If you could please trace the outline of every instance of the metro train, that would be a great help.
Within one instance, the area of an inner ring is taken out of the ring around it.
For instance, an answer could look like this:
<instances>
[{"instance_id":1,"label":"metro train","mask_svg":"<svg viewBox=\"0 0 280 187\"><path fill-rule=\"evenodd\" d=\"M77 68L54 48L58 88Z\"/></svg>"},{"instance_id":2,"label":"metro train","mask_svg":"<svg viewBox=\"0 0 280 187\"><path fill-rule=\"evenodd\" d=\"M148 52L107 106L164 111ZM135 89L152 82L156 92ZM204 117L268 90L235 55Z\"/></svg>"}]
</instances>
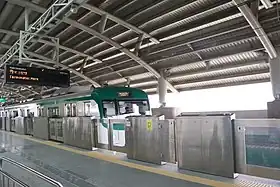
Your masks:
<instances>
[{"instance_id":1,"label":"metro train","mask_svg":"<svg viewBox=\"0 0 280 187\"><path fill-rule=\"evenodd\" d=\"M15 118L20 117L45 117L62 120L62 117L89 117L100 120L100 124L97 129L98 133L98 143L103 144L108 144L108 127L106 120L111 118L118 119L123 119L130 115L145 115L150 113L150 108L148 96L145 92L139 89L128 87L120 87L104 86L106 87L94 88L93 90L80 93L69 94L53 97L13 105L1 108L1 117L6 117L11 119L10 131L15 131ZM125 144L125 129L124 124L118 124L112 127L116 138L119 140L120 144ZM50 135L56 131L52 125L50 125ZM62 128L60 128L62 132Z\"/></svg>"}]
</instances>

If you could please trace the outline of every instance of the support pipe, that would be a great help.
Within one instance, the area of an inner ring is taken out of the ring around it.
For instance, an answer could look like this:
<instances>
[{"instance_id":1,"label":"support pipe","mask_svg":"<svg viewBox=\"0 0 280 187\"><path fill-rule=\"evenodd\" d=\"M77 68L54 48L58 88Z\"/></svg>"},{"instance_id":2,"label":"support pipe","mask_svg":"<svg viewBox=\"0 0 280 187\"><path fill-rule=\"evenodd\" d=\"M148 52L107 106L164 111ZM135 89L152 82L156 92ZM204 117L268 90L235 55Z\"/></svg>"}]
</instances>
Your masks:
<instances>
[{"instance_id":1,"label":"support pipe","mask_svg":"<svg viewBox=\"0 0 280 187\"><path fill-rule=\"evenodd\" d=\"M25 19L25 31L27 31L29 27L29 17L30 9L29 8L25 8L25 13L24 11Z\"/></svg>"},{"instance_id":2,"label":"support pipe","mask_svg":"<svg viewBox=\"0 0 280 187\"><path fill-rule=\"evenodd\" d=\"M166 106L166 102L167 86L166 81L164 77L163 73L161 73L161 77L158 80L158 88L159 102L161 106L159 107L164 107Z\"/></svg>"}]
</instances>

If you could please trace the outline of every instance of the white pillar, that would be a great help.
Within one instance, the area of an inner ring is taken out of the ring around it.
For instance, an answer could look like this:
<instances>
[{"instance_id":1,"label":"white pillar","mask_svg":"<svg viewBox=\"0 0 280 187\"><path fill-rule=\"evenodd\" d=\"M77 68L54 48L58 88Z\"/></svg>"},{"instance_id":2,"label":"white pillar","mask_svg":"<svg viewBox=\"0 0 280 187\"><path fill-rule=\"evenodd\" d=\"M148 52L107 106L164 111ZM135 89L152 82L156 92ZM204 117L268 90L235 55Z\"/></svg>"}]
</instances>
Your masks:
<instances>
[{"instance_id":1,"label":"white pillar","mask_svg":"<svg viewBox=\"0 0 280 187\"><path fill-rule=\"evenodd\" d=\"M280 56L278 55L277 58L271 59L269 59L270 69L270 81L272 85L273 97L274 95L275 99L280 99ZM278 49L277 52L279 54L280 51Z\"/></svg>"},{"instance_id":2,"label":"white pillar","mask_svg":"<svg viewBox=\"0 0 280 187\"><path fill-rule=\"evenodd\" d=\"M159 102L161 105L161 107L165 107L166 105L166 100L167 86L166 81L163 76L163 74L158 80L158 88Z\"/></svg>"},{"instance_id":3,"label":"white pillar","mask_svg":"<svg viewBox=\"0 0 280 187\"><path fill-rule=\"evenodd\" d=\"M25 14L24 12L25 16L25 31L27 31L29 26L29 16L30 10L27 8L25 8Z\"/></svg>"}]
</instances>

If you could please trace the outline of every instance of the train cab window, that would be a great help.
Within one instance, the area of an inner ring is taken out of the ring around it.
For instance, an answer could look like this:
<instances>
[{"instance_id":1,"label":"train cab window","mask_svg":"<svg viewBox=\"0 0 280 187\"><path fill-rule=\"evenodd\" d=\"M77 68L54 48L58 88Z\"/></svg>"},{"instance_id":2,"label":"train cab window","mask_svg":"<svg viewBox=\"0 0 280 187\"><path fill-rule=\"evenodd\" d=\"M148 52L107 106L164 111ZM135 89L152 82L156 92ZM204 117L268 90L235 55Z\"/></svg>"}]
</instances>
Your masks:
<instances>
[{"instance_id":1,"label":"train cab window","mask_svg":"<svg viewBox=\"0 0 280 187\"><path fill-rule=\"evenodd\" d=\"M76 104L72 104L72 115L70 116L76 117L77 115L77 109Z\"/></svg>"},{"instance_id":2,"label":"train cab window","mask_svg":"<svg viewBox=\"0 0 280 187\"><path fill-rule=\"evenodd\" d=\"M104 117L106 117L115 116L116 114L115 102L113 101L103 101L103 113Z\"/></svg>"},{"instance_id":3,"label":"train cab window","mask_svg":"<svg viewBox=\"0 0 280 187\"><path fill-rule=\"evenodd\" d=\"M145 101L119 101L118 103L119 113L120 115L127 114L137 114L144 115L149 111L149 107L148 102L144 100Z\"/></svg>"}]
</instances>

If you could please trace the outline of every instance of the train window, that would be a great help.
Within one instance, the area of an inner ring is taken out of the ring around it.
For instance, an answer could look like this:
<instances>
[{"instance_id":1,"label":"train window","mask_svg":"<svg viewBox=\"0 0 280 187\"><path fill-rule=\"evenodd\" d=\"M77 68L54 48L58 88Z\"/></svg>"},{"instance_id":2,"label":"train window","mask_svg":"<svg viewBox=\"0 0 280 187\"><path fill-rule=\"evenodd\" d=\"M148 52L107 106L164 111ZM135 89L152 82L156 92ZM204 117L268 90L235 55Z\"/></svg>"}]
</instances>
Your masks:
<instances>
[{"instance_id":1,"label":"train window","mask_svg":"<svg viewBox=\"0 0 280 187\"><path fill-rule=\"evenodd\" d=\"M48 108L48 116L51 117L58 117L59 115L59 108L57 107L50 107L52 108Z\"/></svg>"},{"instance_id":2,"label":"train window","mask_svg":"<svg viewBox=\"0 0 280 187\"><path fill-rule=\"evenodd\" d=\"M91 116L91 103L89 102L85 102L84 105L84 112L85 116Z\"/></svg>"},{"instance_id":3,"label":"train window","mask_svg":"<svg viewBox=\"0 0 280 187\"><path fill-rule=\"evenodd\" d=\"M71 115L71 104L66 104L65 107L65 113L67 117L70 117Z\"/></svg>"},{"instance_id":4,"label":"train window","mask_svg":"<svg viewBox=\"0 0 280 187\"><path fill-rule=\"evenodd\" d=\"M13 111L13 113L12 117L17 117L19 115L18 112L19 111Z\"/></svg>"},{"instance_id":5,"label":"train window","mask_svg":"<svg viewBox=\"0 0 280 187\"><path fill-rule=\"evenodd\" d=\"M31 116L30 109L27 109L26 113L27 111L27 117L30 117Z\"/></svg>"},{"instance_id":6,"label":"train window","mask_svg":"<svg viewBox=\"0 0 280 187\"><path fill-rule=\"evenodd\" d=\"M24 115L24 109L19 109L19 115L20 117L24 117L25 113Z\"/></svg>"},{"instance_id":7,"label":"train window","mask_svg":"<svg viewBox=\"0 0 280 187\"><path fill-rule=\"evenodd\" d=\"M103 113L104 117L115 116L116 114L115 102L113 101L103 101Z\"/></svg>"},{"instance_id":8,"label":"train window","mask_svg":"<svg viewBox=\"0 0 280 187\"><path fill-rule=\"evenodd\" d=\"M38 116L40 117L44 117L44 113L43 112L44 108L38 107Z\"/></svg>"},{"instance_id":9,"label":"train window","mask_svg":"<svg viewBox=\"0 0 280 187\"><path fill-rule=\"evenodd\" d=\"M55 107L55 116L59 116L59 108L57 107Z\"/></svg>"},{"instance_id":10,"label":"train window","mask_svg":"<svg viewBox=\"0 0 280 187\"><path fill-rule=\"evenodd\" d=\"M77 116L77 109L76 104L72 104L72 115L73 117Z\"/></svg>"},{"instance_id":11,"label":"train window","mask_svg":"<svg viewBox=\"0 0 280 187\"><path fill-rule=\"evenodd\" d=\"M42 116L42 112L40 107L37 107L38 115L40 118Z\"/></svg>"}]
</instances>

